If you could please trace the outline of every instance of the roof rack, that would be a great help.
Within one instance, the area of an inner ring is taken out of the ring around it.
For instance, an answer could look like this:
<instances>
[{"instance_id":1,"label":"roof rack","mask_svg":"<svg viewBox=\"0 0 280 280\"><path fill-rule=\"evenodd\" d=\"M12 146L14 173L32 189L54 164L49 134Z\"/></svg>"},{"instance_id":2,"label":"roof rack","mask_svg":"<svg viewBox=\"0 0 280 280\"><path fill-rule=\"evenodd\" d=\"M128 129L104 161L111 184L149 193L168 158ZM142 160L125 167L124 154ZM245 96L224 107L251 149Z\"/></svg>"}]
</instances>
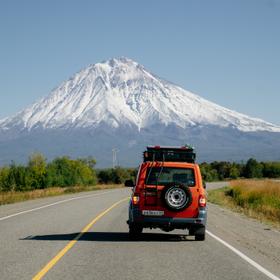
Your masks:
<instances>
[{"instance_id":1,"label":"roof rack","mask_svg":"<svg viewBox=\"0 0 280 280\"><path fill-rule=\"evenodd\" d=\"M189 145L184 145L186 146L179 147L157 146L148 146L146 152L145 150L143 154L144 162L151 161L155 161L176 162L183 162L194 163L196 158L196 154L193 147Z\"/></svg>"}]
</instances>

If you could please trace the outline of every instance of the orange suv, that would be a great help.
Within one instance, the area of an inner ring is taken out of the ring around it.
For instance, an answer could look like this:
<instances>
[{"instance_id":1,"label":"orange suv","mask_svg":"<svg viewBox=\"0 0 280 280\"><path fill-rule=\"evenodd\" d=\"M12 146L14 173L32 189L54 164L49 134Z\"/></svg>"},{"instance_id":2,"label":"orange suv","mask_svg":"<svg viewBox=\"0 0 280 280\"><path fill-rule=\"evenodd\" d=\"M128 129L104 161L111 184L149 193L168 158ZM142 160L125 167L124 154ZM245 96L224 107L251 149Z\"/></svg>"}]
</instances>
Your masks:
<instances>
[{"instance_id":1,"label":"orange suv","mask_svg":"<svg viewBox=\"0 0 280 280\"><path fill-rule=\"evenodd\" d=\"M199 167L195 162L196 155L193 148L189 146L177 147L171 147L149 146L144 153L144 159L139 168L135 184L132 180L125 181L125 185L129 187L134 187L129 205L129 219L127 222L129 226L129 234L132 239L142 234L143 228L159 228L167 232L177 229L188 229L189 235L194 235L196 240L204 241L207 217L206 200L206 194Z\"/></svg>"}]
</instances>

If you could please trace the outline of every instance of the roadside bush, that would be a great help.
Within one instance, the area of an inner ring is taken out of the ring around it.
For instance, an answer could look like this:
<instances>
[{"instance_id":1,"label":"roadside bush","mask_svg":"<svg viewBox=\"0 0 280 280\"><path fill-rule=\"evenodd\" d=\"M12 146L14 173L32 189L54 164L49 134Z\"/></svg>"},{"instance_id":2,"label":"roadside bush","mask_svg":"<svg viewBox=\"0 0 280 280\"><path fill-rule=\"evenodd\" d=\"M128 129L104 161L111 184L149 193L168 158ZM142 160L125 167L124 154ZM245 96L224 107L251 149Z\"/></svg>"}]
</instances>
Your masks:
<instances>
[{"instance_id":1,"label":"roadside bush","mask_svg":"<svg viewBox=\"0 0 280 280\"><path fill-rule=\"evenodd\" d=\"M280 182L275 180L271 180L265 179L262 180L258 179L240 179L229 182L229 186L222 188L208 191L208 197L209 201L217 204L223 206L238 210L238 212L241 212L247 215L258 219L262 221L267 221L275 223L280 226Z\"/></svg>"},{"instance_id":2,"label":"roadside bush","mask_svg":"<svg viewBox=\"0 0 280 280\"><path fill-rule=\"evenodd\" d=\"M264 216L270 219L279 221L280 217L280 183L275 181L269 180L238 180L230 182L230 190L226 194L231 196L236 204L247 210L254 210L256 216Z\"/></svg>"},{"instance_id":3,"label":"roadside bush","mask_svg":"<svg viewBox=\"0 0 280 280\"><path fill-rule=\"evenodd\" d=\"M37 153L33 154L29 157L29 159L26 175L27 175L26 184L27 185L31 187L33 189L41 189L47 187L47 171L46 166L47 166L45 157L41 154Z\"/></svg>"},{"instance_id":4,"label":"roadside bush","mask_svg":"<svg viewBox=\"0 0 280 280\"><path fill-rule=\"evenodd\" d=\"M231 165L231 163L229 162L223 162L225 161L219 162L215 161L210 164L211 168L217 171L218 177L220 180L224 180L225 178L229 178L230 171Z\"/></svg>"},{"instance_id":5,"label":"roadside bush","mask_svg":"<svg viewBox=\"0 0 280 280\"><path fill-rule=\"evenodd\" d=\"M62 158L57 158L49 164L47 166L47 186L56 186L63 187L67 186L84 185L95 185L97 182L97 180L95 172L89 165L85 160L73 160L67 157L60 157Z\"/></svg>"},{"instance_id":6,"label":"roadside bush","mask_svg":"<svg viewBox=\"0 0 280 280\"><path fill-rule=\"evenodd\" d=\"M231 166L229 172L229 178L234 179L235 179L239 178L241 174L240 170L241 169L236 166Z\"/></svg>"},{"instance_id":7,"label":"roadside bush","mask_svg":"<svg viewBox=\"0 0 280 280\"><path fill-rule=\"evenodd\" d=\"M9 176L9 180L11 183L11 189L15 191L23 191L32 189L32 187L27 184L27 168L23 166L19 165L17 166L13 164L10 168Z\"/></svg>"},{"instance_id":8,"label":"roadside bush","mask_svg":"<svg viewBox=\"0 0 280 280\"><path fill-rule=\"evenodd\" d=\"M263 176L263 165L254 159L252 158L250 158L247 162L244 169L244 176L247 178L262 178Z\"/></svg>"},{"instance_id":9,"label":"roadside bush","mask_svg":"<svg viewBox=\"0 0 280 280\"><path fill-rule=\"evenodd\" d=\"M99 183L106 184L110 183L113 184L120 184L126 182L124 181L130 179L135 180L136 175L138 170L130 168L125 168L117 167L115 168L99 170L97 173L97 175Z\"/></svg>"},{"instance_id":10,"label":"roadside bush","mask_svg":"<svg viewBox=\"0 0 280 280\"><path fill-rule=\"evenodd\" d=\"M201 173L204 180L209 182L212 181L228 179L237 179L241 177L250 178L280 178L280 162L259 162L255 159L251 158L245 163L226 162L224 161L220 162L216 161L209 163L204 162L200 164Z\"/></svg>"},{"instance_id":11,"label":"roadside bush","mask_svg":"<svg viewBox=\"0 0 280 280\"><path fill-rule=\"evenodd\" d=\"M54 159L53 161L47 164L45 157L41 154L37 153L30 156L27 166L17 165L14 163L7 167L0 168L0 191L28 191L36 189L44 189L44 188L57 186L62 187L75 186L82 185L80 186L96 185L97 181L97 177L94 168L96 161L92 158L74 160L67 157L62 157Z\"/></svg>"},{"instance_id":12,"label":"roadside bush","mask_svg":"<svg viewBox=\"0 0 280 280\"><path fill-rule=\"evenodd\" d=\"M52 161L48 163L45 157L39 153L35 153L30 156L26 166L21 165L17 165L13 162L8 166L0 168L0 192L15 191L27 191L37 189L42 189L55 186L59 187L96 185L98 182L102 184L121 184L130 179L135 181L137 174L137 169L133 168L123 168L119 167L95 171L95 167L96 163L95 159L91 157L78 159L74 160L66 156L56 158ZM260 178L264 177L271 178L280 178L280 162L259 162L252 158L245 163L238 163L222 161L222 162L215 161L211 163L204 162L200 164L201 173L204 180L209 182L227 179L236 179L240 177L251 178Z\"/></svg>"},{"instance_id":13,"label":"roadside bush","mask_svg":"<svg viewBox=\"0 0 280 280\"><path fill-rule=\"evenodd\" d=\"M280 162L264 162L263 164L262 162L263 168L263 175L264 177L273 178L280 178Z\"/></svg>"},{"instance_id":14,"label":"roadside bush","mask_svg":"<svg viewBox=\"0 0 280 280\"><path fill-rule=\"evenodd\" d=\"M208 181L206 182L218 181L219 179L218 173L217 170L213 169L212 168L210 164L203 162L205 163L200 164L201 175L202 175L203 180Z\"/></svg>"}]
</instances>

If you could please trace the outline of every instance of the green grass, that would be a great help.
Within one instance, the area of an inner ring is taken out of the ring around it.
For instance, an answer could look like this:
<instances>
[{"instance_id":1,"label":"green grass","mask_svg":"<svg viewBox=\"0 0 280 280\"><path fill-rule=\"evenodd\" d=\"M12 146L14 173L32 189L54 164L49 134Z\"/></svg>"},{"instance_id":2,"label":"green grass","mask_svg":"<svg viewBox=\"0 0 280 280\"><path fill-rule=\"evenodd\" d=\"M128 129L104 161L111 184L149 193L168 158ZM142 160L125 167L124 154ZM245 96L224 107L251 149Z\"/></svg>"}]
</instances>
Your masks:
<instances>
[{"instance_id":1,"label":"green grass","mask_svg":"<svg viewBox=\"0 0 280 280\"><path fill-rule=\"evenodd\" d=\"M82 192L98 190L107 189L120 188L124 186L121 184L109 184L107 185L85 186L77 186L61 188L62 187L53 187L49 188L23 192L16 192L12 191L10 192L0 192L0 205L15 203L17 202L29 200L41 198L53 196L56 196L65 194Z\"/></svg>"},{"instance_id":2,"label":"green grass","mask_svg":"<svg viewBox=\"0 0 280 280\"><path fill-rule=\"evenodd\" d=\"M225 200L226 198L225 193L231 189L228 187L224 187L222 188L216 189L208 191L208 201L212 203L220 205L224 205L225 204Z\"/></svg>"},{"instance_id":3,"label":"green grass","mask_svg":"<svg viewBox=\"0 0 280 280\"><path fill-rule=\"evenodd\" d=\"M245 214L249 216L265 222L269 222L274 224L280 226L280 183L272 180L238 180L234 181L231 181L229 187L225 187L220 189L212 190L208 191L208 201L217 204L221 206L226 207Z\"/></svg>"}]
</instances>

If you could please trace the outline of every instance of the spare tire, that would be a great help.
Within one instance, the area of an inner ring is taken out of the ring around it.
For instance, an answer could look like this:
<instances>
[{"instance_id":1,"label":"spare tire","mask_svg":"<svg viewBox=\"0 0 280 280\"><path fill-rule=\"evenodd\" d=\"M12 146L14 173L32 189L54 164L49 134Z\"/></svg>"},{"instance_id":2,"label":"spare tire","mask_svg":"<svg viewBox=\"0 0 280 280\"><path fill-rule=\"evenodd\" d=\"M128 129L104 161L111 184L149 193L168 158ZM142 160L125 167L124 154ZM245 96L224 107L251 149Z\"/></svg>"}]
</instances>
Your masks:
<instances>
[{"instance_id":1,"label":"spare tire","mask_svg":"<svg viewBox=\"0 0 280 280\"><path fill-rule=\"evenodd\" d=\"M190 190L188 186L181 184L176 183L172 183L172 184L167 185L164 189L162 193L162 198L167 208L173 211L181 211L188 207L192 202L192 195Z\"/></svg>"}]
</instances>

